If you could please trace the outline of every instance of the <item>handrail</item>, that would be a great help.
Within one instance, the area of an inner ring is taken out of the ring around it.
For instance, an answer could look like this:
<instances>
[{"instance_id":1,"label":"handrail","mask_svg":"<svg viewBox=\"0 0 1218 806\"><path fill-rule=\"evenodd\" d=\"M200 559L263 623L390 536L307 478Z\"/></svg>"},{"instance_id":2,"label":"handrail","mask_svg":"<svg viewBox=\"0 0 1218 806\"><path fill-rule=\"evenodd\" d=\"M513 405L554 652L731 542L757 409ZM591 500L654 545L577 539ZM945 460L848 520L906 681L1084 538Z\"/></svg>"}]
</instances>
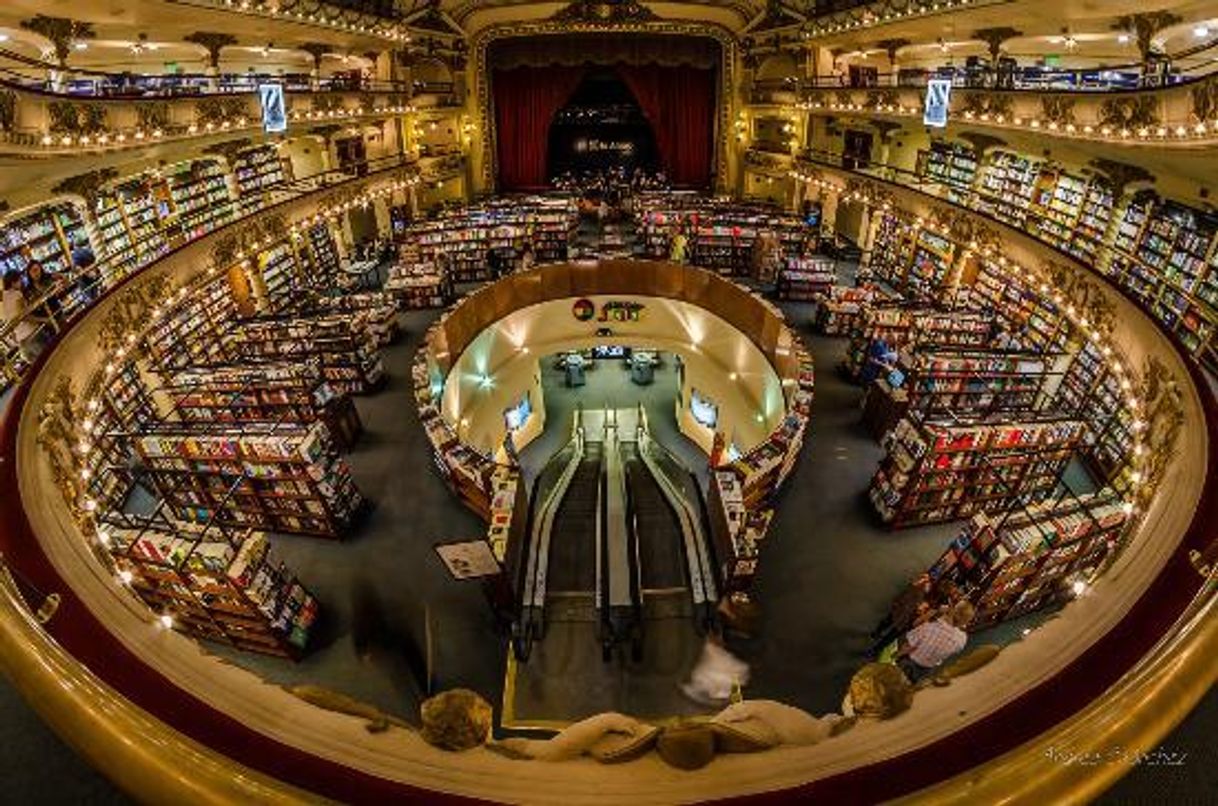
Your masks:
<instances>
[{"instance_id":1,"label":"handrail","mask_svg":"<svg viewBox=\"0 0 1218 806\"><path fill-rule=\"evenodd\" d=\"M847 74L755 80L752 89L757 92L797 92L822 89L904 89L925 87L929 78L951 79L953 88L1008 92L1045 92L1093 95L1111 92L1143 92L1180 88L1218 74L1218 68L1212 59L1206 58L1183 69L1162 76L1144 73L1144 63L1136 62L1080 68L1045 68L1030 66L1015 67L1009 75L1010 84L999 80L999 75L990 62L984 61L974 66L949 64L936 67L908 68L870 74L865 81L851 81ZM1182 51L1167 58L1168 63L1195 59L1218 49L1218 39Z\"/></svg>"},{"instance_id":2,"label":"handrail","mask_svg":"<svg viewBox=\"0 0 1218 806\"><path fill-rule=\"evenodd\" d=\"M646 412L640 403L638 438L640 456L680 521L689 573L691 596L695 604L715 604L718 599L712 564L707 554L707 537L702 530L700 513L695 511L687 496L680 493L660 463L651 455L650 450L653 446L669 458L675 460L666 446L651 438L647 423Z\"/></svg>"},{"instance_id":3,"label":"handrail","mask_svg":"<svg viewBox=\"0 0 1218 806\"><path fill-rule=\"evenodd\" d=\"M558 480L538 509L539 516L535 522L531 542L537 544L536 550L530 551L526 574L522 603L526 607L543 608L545 603L549 551L554 521L572 480L584 458L585 435L580 418L580 411L577 407L574 420L572 440L567 444L573 446L573 452Z\"/></svg>"}]
</instances>

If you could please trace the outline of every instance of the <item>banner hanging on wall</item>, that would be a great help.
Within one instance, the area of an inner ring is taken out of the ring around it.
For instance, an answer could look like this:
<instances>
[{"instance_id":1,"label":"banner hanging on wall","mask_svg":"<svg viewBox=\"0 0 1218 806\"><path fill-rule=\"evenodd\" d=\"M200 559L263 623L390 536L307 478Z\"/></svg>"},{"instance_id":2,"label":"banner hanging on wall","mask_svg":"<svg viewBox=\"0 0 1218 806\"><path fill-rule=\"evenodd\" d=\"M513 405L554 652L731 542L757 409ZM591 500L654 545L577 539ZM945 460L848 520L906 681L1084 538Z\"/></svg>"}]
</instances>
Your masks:
<instances>
[{"instance_id":1,"label":"banner hanging on wall","mask_svg":"<svg viewBox=\"0 0 1218 806\"><path fill-rule=\"evenodd\" d=\"M283 85L276 83L268 83L258 85L264 131L268 133L280 133L287 130L287 119Z\"/></svg>"},{"instance_id":2,"label":"banner hanging on wall","mask_svg":"<svg viewBox=\"0 0 1218 806\"><path fill-rule=\"evenodd\" d=\"M923 119L924 125L941 128L947 126L951 90L952 84L950 79L929 79L927 86Z\"/></svg>"}]
</instances>

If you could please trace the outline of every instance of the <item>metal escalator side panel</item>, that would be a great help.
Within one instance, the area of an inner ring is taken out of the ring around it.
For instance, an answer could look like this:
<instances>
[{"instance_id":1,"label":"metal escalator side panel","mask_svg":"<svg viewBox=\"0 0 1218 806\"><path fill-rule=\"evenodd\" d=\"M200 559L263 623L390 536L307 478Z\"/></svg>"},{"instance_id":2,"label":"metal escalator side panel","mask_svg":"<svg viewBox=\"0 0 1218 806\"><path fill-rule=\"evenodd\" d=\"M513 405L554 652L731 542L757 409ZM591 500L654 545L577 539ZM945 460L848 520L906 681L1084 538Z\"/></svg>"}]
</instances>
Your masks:
<instances>
[{"instance_id":1,"label":"metal escalator side panel","mask_svg":"<svg viewBox=\"0 0 1218 806\"><path fill-rule=\"evenodd\" d=\"M540 608L544 606L550 549L554 522L572 481L585 456L585 450L582 434L578 433L574 441L574 450L555 487L540 505L540 514L535 519L530 542L532 547L530 552L523 599L524 605Z\"/></svg>"},{"instance_id":2,"label":"metal escalator side panel","mask_svg":"<svg viewBox=\"0 0 1218 806\"><path fill-rule=\"evenodd\" d=\"M628 522L625 468L615 429L614 434L606 439L605 472L604 545L606 550L606 583L609 607L630 607L635 605L635 598L632 594L633 581L631 571L631 533Z\"/></svg>"}]
</instances>

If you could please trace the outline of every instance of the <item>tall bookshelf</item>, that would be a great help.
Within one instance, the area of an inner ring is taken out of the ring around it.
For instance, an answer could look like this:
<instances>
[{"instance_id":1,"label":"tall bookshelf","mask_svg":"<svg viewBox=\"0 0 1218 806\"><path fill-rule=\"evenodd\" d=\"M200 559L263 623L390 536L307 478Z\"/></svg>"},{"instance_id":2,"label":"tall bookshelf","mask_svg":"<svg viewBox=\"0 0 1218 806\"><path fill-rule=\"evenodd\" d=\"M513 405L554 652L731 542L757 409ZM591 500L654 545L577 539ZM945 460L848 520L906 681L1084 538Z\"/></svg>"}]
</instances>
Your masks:
<instances>
[{"instance_id":1,"label":"tall bookshelf","mask_svg":"<svg viewBox=\"0 0 1218 806\"><path fill-rule=\"evenodd\" d=\"M233 163L233 171L240 196L258 196L265 192L284 185L288 180L285 162L280 156L275 144L264 144L245 149L237 154Z\"/></svg>"},{"instance_id":2,"label":"tall bookshelf","mask_svg":"<svg viewBox=\"0 0 1218 806\"><path fill-rule=\"evenodd\" d=\"M152 323L144 339L144 349L154 366L161 369L177 369L195 365L230 364L238 358L237 342L231 329L239 312L227 279L219 278L209 282L189 295L181 304L175 305Z\"/></svg>"},{"instance_id":3,"label":"tall bookshelf","mask_svg":"<svg viewBox=\"0 0 1218 806\"><path fill-rule=\"evenodd\" d=\"M234 212L230 175L219 160L208 158L180 163L163 169L163 174L167 181L172 202L169 215L163 221L163 230L170 243L175 245L198 238L230 220Z\"/></svg>"},{"instance_id":4,"label":"tall bookshelf","mask_svg":"<svg viewBox=\"0 0 1218 806\"><path fill-rule=\"evenodd\" d=\"M248 529L225 530L214 524L183 523L166 518L138 518L124 516L114 523L103 523L97 530L125 584L163 623L195 637L273 656L299 659L307 649L320 610L316 597L271 554L266 534Z\"/></svg>"},{"instance_id":5,"label":"tall bookshelf","mask_svg":"<svg viewBox=\"0 0 1218 806\"><path fill-rule=\"evenodd\" d=\"M223 527L265 529L269 531L339 538L364 504L363 500L324 423L305 425L290 423L244 423L239 426L163 422L139 434L133 441L149 480L177 519L194 523L213 523Z\"/></svg>"},{"instance_id":6,"label":"tall bookshelf","mask_svg":"<svg viewBox=\"0 0 1218 806\"><path fill-rule=\"evenodd\" d=\"M72 202L62 201L42 205L33 209L13 214L6 218L0 228L0 274L17 273L24 276L30 262L37 261L51 277L70 275L73 267L70 246L72 238L88 239L84 210Z\"/></svg>"},{"instance_id":7,"label":"tall bookshelf","mask_svg":"<svg viewBox=\"0 0 1218 806\"><path fill-rule=\"evenodd\" d=\"M360 311L348 313L299 317L263 318L245 321L232 332L236 354L243 360L296 361L315 358L320 362L325 380L338 391L350 394L362 394L378 389L384 378L384 370L376 338L369 326L369 313Z\"/></svg>"},{"instance_id":8,"label":"tall bookshelf","mask_svg":"<svg viewBox=\"0 0 1218 806\"><path fill-rule=\"evenodd\" d=\"M945 187L944 197L953 202L966 203L969 198L969 191L977 175L978 163L976 152L972 147L963 144L938 141L932 141L929 148L918 152L916 173Z\"/></svg>"},{"instance_id":9,"label":"tall bookshelf","mask_svg":"<svg viewBox=\"0 0 1218 806\"><path fill-rule=\"evenodd\" d=\"M884 437L887 452L869 487L869 496L884 523L894 528L965 518L981 511L1014 503L1030 503L1045 498L1054 490L1084 431L1082 421L1059 417L1027 418L998 422L924 421L911 416L903 419Z\"/></svg>"},{"instance_id":10,"label":"tall bookshelf","mask_svg":"<svg viewBox=\"0 0 1218 806\"><path fill-rule=\"evenodd\" d=\"M968 629L982 629L1064 601L1072 593L1073 581L1084 582L1117 546L1129 518L1122 504L1106 496L1089 494L1052 500L995 514L979 513L974 515L928 572L932 580L950 580L976 606L976 614Z\"/></svg>"}]
</instances>

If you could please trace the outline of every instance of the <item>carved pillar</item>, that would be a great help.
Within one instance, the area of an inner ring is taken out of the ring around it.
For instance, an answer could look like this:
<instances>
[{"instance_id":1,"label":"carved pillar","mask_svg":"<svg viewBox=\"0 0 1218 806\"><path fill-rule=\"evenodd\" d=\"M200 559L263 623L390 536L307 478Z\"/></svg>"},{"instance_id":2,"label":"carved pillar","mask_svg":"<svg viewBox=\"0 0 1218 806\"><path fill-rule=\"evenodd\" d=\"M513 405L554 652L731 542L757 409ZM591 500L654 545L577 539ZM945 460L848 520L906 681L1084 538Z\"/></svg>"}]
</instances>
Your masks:
<instances>
[{"instance_id":1,"label":"carved pillar","mask_svg":"<svg viewBox=\"0 0 1218 806\"><path fill-rule=\"evenodd\" d=\"M888 59L889 65L889 84L894 87L899 85L898 76L899 70L897 52L900 49L910 44L910 40L902 38L891 38L877 42L877 46L884 49Z\"/></svg>"},{"instance_id":2,"label":"carved pillar","mask_svg":"<svg viewBox=\"0 0 1218 806\"><path fill-rule=\"evenodd\" d=\"M216 85L215 79L219 74L219 65L222 49L227 46L235 45L238 41L236 37L230 34L219 32L197 31L184 37L184 41L199 45L206 50L207 58L206 75L213 79L209 82L213 90Z\"/></svg>"},{"instance_id":3,"label":"carved pillar","mask_svg":"<svg viewBox=\"0 0 1218 806\"><path fill-rule=\"evenodd\" d=\"M20 22L21 27L43 36L52 43L56 62L56 68L49 69L47 79L52 89L61 90L64 83L64 70L75 43L87 39L96 38L92 24L62 17L56 17L39 14L34 17Z\"/></svg>"},{"instance_id":4,"label":"carved pillar","mask_svg":"<svg viewBox=\"0 0 1218 806\"><path fill-rule=\"evenodd\" d=\"M311 82L314 89L318 88L320 83L320 69L323 56L330 50L330 46L324 43L318 42L307 42L299 46L299 49L308 53L312 58L313 62L313 66L310 73Z\"/></svg>"}]
</instances>

